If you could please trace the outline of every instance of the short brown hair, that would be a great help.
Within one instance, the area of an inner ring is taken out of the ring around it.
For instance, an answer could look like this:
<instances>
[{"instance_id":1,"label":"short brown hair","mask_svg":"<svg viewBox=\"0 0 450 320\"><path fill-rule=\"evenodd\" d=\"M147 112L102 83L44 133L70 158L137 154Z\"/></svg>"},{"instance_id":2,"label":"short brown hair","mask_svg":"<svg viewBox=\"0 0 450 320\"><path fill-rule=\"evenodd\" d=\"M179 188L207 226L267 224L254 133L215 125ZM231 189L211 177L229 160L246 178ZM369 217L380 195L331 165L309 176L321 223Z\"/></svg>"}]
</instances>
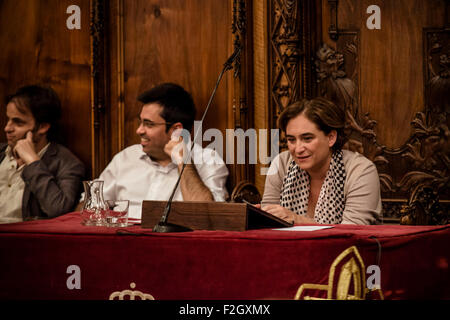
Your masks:
<instances>
[{"instance_id":1,"label":"short brown hair","mask_svg":"<svg viewBox=\"0 0 450 320\"><path fill-rule=\"evenodd\" d=\"M319 97L309 100L305 99L295 102L287 107L285 109L281 114L278 120L278 126L285 134L288 122L299 115L304 114L306 118L316 124L319 129L327 135L333 130L336 130L337 134L337 139L332 148L335 151L341 150L347 139L344 132L345 124L345 114L342 109L332 102L324 98Z\"/></svg>"}]
</instances>

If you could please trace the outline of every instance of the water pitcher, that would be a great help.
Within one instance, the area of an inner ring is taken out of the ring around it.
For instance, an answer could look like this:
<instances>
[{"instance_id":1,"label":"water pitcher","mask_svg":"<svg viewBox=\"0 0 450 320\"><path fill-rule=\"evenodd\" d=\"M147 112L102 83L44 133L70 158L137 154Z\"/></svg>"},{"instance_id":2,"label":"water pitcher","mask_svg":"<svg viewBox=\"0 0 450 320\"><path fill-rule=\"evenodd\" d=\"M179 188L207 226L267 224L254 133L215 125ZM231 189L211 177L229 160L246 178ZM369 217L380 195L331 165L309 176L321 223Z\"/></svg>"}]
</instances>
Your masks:
<instances>
[{"instance_id":1,"label":"water pitcher","mask_svg":"<svg viewBox=\"0 0 450 320\"><path fill-rule=\"evenodd\" d=\"M107 208L108 208L103 196L103 187L104 181L98 180L92 181L83 181L84 190L85 194L84 199L84 205L81 213L82 219L82 224L90 226L102 226L106 225L106 212Z\"/></svg>"}]
</instances>

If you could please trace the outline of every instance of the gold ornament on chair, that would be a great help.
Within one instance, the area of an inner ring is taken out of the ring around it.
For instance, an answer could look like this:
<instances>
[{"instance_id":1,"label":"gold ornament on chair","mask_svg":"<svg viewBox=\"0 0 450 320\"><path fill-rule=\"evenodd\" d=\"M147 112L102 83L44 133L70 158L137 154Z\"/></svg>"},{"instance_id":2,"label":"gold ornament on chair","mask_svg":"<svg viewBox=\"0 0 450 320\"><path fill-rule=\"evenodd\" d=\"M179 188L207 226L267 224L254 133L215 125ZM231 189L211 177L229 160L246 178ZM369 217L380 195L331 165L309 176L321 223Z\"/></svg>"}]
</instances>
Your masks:
<instances>
[{"instance_id":1,"label":"gold ornament on chair","mask_svg":"<svg viewBox=\"0 0 450 320\"><path fill-rule=\"evenodd\" d=\"M366 298L366 294L373 291L377 291L381 299L384 299L382 292L380 288L374 288L372 291L365 287L366 283L365 274L365 268L364 263L355 245L345 250L335 259L330 268L328 283L327 285L317 284L311 284L305 283L300 286L296 294L294 299L297 300L301 299L303 293L309 289L327 291L327 300L363 300ZM323 300L320 298L309 296L304 296L303 300ZM339 275L337 272L340 270Z\"/></svg>"}]
</instances>

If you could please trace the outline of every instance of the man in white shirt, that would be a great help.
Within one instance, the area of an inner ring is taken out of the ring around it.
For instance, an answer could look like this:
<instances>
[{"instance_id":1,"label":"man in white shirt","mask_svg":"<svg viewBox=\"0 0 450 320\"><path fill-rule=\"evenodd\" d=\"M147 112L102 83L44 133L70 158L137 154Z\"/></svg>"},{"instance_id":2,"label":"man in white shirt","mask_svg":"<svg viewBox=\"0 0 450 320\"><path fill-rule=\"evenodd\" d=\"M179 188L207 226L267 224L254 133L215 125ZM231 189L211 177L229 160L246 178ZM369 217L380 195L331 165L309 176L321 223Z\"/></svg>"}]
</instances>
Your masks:
<instances>
[{"instance_id":1,"label":"man in white shirt","mask_svg":"<svg viewBox=\"0 0 450 320\"><path fill-rule=\"evenodd\" d=\"M191 95L178 85L170 83L163 83L141 94L138 99L143 105L138 119L139 123L136 133L141 137L140 144L133 145L116 154L112 160L101 174L98 179L104 181L103 191L105 200L130 200L129 217L141 219L142 200L168 200L177 180L183 164L182 159L188 149L179 147L184 143L178 133L183 129L190 131L194 122L196 110ZM225 201L228 195L225 185L228 174L228 170L221 157L209 149L204 149L196 144L193 150L193 160L188 160L174 197L174 201Z\"/></svg>"}]
</instances>

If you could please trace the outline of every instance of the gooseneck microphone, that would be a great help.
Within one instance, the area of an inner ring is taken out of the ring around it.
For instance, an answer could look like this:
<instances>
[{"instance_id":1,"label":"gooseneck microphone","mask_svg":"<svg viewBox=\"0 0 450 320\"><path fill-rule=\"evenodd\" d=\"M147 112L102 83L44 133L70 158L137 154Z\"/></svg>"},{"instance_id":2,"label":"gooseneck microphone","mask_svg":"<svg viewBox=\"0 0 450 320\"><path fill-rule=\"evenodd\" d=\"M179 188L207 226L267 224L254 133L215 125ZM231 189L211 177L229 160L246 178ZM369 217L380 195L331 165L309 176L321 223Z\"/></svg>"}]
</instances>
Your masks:
<instances>
[{"instance_id":1,"label":"gooseneck microphone","mask_svg":"<svg viewBox=\"0 0 450 320\"><path fill-rule=\"evenodd\" d=\"M153 232L165 233L172 232L181 232L192 231L192 229L182 226L170 223L167 222L169 216L174 195L179 184L183 173L185 168L187 164L187 161L183 161L183 165L178 178L175 185L173 189L170 197L165 207L162 215L160 220L158 224L153 227ZM205 110L201 119L200 124L202 124L209 109L221 80L225 72L232 69L234 67L232 65L239 55L242 47L238 46L230 57L225 62L222 70L219 75L216 83ZM196 139L203 125L200 125L195 133L190 150L189 151L187 159L190 159L192 151L194 147Z\"/></svg>"}]
</instances>

